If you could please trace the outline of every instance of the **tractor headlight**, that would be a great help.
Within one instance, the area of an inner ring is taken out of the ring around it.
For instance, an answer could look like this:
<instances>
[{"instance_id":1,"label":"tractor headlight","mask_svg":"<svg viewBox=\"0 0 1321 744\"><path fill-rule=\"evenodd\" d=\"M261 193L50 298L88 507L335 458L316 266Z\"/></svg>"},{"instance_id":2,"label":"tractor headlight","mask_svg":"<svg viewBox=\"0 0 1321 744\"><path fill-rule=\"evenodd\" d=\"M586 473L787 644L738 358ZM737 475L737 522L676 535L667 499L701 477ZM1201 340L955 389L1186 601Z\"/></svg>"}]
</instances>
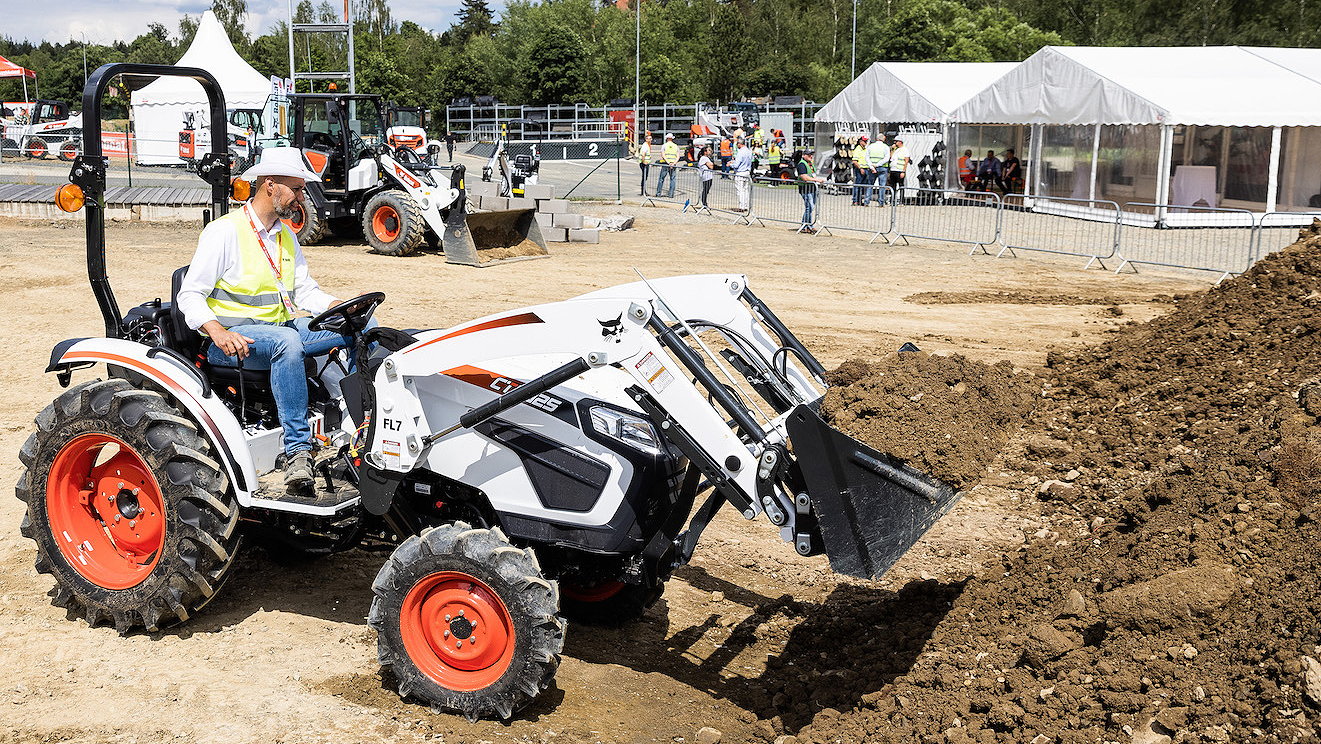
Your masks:
<instances>
[{"instance_id":1,"label":"tractor headlight","mask_svg":"<svg viewBox=\"0 0 1321 744\"><path fill-rule=\"evenodd\" d=\"M595 406L590 409L590 416L594 430L649 454L658 455L662 453L661 441L650 421L643 418L603 406Z\"/></svg>"}]
</instances>

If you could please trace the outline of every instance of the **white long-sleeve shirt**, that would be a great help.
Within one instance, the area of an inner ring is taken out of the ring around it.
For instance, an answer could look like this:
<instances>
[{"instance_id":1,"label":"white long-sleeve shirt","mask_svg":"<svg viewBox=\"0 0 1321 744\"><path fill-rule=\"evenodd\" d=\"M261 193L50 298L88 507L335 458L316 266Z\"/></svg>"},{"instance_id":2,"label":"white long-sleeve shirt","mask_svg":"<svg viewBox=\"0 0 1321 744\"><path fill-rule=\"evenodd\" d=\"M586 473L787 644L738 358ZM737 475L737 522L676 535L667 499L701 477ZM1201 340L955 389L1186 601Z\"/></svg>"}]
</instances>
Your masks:
<instances>
[{"instance_id":1,"label":"white long-sleeve shirt","mask_svg":"<svg viewBox=\"0 0 1321 744\"><path fill-rule=\"evenodd\" d=\"M211 222L201 233L196 250L177 296L177 301L189 327L197 331L206 323L217 318L207 305L207 299L221 278L234 285L241 279L237 229L248 230L252 229L247 220L238 221L219 219ZM316 281L311 278L306 261L296 238L289 230L295 249L295 280L292 300L297 307L312 313L319 313L329 308L336 298L321 289ZM278 245L279 232L289 229L278 218L271 226L262 226L254 212L249 211L262 239L272 249Z\"/></svg>"}]
</instances>

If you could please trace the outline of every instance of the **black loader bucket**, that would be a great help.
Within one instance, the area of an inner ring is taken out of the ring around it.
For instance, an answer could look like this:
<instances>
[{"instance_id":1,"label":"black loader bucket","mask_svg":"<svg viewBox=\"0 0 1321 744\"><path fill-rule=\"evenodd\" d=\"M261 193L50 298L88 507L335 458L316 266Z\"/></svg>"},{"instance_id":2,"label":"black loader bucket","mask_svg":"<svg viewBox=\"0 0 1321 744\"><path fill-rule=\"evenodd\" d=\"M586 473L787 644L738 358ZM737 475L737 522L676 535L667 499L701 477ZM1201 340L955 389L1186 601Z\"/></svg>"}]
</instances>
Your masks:
<instances>
[{"instance_id":1,"label":"black loader bucket","mask_svg":"<svg viewBox=\"0 0 1321 744\"><path fill-rule=\"evenodd\" d=\"M831 568L838 573L863 578L878 578L902 557L935 522L952 508L958 497L952 487L862 443L827 425L813 409L799 404L786 420L790 444L805 482Z\"/></svg>"},{"instance_id":2,"label":"black loader bucket","mask_svg":"<svg viewBox=\"0 0 1321 744\"><path fill-rule=\"evenodd\" d=\"M549 255L545 241L538 226L534 208L468 213L464 183L464 167L455 166L451 179L451 186L459 190L459 195L446 217L442 248L447 262L480 267L490 266L510 261L545 257Z\"/></svg>"}]
</instances>

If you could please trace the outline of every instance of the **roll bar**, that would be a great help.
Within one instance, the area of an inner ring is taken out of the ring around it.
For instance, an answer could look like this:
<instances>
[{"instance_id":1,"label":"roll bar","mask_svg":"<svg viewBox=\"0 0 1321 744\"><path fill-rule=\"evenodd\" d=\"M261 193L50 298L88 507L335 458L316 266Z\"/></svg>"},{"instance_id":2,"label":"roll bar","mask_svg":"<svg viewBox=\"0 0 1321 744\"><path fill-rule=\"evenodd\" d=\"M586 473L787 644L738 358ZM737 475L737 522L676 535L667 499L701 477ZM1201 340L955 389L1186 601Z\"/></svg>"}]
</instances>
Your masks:
<instances>
[{"instance_id":1,"label":"roll bar","mask_svg":"<svg viewBox=\"0 0 1321 744\"><path fill-rule=\"evenodd\" d=\"M122 338L124 333L123 322L106 272L104 199L107 162L102 155L101 100L108 85L116 76L183 77L197 81L206 93L210 110L211 152L205 154L199 166L199 173L211 186L212 215L217 217L227 213L230 170L226 139L227 124L224 94L213 74L199 68L144 64L110 63L97 68L88 79L83 90L82 127L82 154L75 158L69 177L70 182L78 185L84 193L86 214L86 256L89 281L104 319L107 337Z\"/></svg>"}]
</instances>

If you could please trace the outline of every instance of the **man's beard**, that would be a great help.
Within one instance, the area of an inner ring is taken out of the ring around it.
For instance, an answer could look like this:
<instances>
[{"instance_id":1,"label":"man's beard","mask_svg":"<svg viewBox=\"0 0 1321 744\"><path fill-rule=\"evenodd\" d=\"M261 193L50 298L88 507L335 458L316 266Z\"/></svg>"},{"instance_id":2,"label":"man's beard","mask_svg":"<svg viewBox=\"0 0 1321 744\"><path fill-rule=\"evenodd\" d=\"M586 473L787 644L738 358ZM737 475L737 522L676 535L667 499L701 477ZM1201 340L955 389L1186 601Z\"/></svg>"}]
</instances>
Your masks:
<instances>
[{"instance_id":1,"label":"man's beard","mask_svg":"<svg viewBox=\"0 0 1321 744\"><path fill-rule=\"evenodd\" d=\"M275 212L277 216L283 219L293 219L298 215L299 207L297 200L291 200L282 206L277 204L275 207Z\"/></svg>"}]
</instances>

